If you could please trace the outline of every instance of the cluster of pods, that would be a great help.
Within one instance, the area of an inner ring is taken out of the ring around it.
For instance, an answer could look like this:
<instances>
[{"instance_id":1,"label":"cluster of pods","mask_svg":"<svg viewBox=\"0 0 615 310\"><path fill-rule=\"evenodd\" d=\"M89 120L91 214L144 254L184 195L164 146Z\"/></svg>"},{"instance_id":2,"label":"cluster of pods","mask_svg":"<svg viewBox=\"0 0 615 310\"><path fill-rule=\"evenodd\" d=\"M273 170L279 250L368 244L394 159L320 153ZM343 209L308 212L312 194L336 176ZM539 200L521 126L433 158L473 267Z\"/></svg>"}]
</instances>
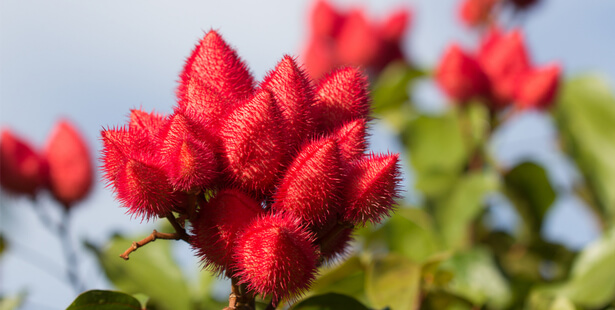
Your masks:
<instances>
[{"instance_id":1,"label":"cluster of pods","mask_svg":"<svg viewBox=\"0 0 615 310\"><path fill-rule=\"evenodd\" d=\"M167 116L132 109L128 125L103 130L103 168L106 179L129 214L146 220L174 214L188 230L191 245L207 268L234 278L255 294L272 296L274 301L299 295L307 289L315 276L319 265L346 252L353 227L379 222L391 212L399 192L400 173L398 154L375 154L367 152L366 131L368 127L370 108L367 79L358 68L344 67L333 71L318 81L311 80L294 58L285 55L260 83L256 82L246 65L216 31L209 31L199 42L188 59L180 76L176 105L172 114Z\"/></svg>"}]
</instances>

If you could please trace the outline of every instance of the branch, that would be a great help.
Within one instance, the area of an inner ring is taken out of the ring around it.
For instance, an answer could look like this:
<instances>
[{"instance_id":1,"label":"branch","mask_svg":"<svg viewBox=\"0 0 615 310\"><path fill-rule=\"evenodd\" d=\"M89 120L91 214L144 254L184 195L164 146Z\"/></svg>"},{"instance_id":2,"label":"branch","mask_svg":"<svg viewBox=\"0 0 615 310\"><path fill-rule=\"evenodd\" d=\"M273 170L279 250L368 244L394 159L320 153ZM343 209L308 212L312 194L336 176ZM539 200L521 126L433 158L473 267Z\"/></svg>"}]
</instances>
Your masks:
<instances>
[{"instance_id":1,"label":"branch","mask_svg":"<svg viewBox=\"0 0 615 310\"><path fill-rule=\"evenodd\" d=\"M129 260L129 255L136 250L141 247L145 245L158 239L175 240L183 240L182 236L177 233L160 233L154 229L152 233L148 236L140 241L137 242L133 242L131 247L127 249L124 253L119 256L125 260Z\"/></svg>"},{"instance_id":2,"label":"branch","mask_svg":"<svg viewBox=\"0 0 615 310\"><path fill-rule=\"evenodd\" d=\"M175 235L179 236L177 240L183 240L189 243L190 243L190 239L184 228L177 221L174 215L170 212L166 215L166 217L175 230L176 231Z\"/></svg>"}]
</instances>

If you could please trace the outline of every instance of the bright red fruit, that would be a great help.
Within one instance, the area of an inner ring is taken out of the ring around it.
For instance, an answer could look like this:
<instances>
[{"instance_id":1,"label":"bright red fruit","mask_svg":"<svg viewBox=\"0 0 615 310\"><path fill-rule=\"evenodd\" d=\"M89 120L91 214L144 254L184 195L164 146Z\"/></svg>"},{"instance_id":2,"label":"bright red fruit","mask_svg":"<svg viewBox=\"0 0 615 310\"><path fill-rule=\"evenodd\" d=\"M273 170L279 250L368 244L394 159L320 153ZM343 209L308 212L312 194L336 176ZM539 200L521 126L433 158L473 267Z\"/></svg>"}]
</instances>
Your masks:
<instances>
[{"instance_id":1,"label":"bright red fruit","mask_svg":"<svg viewBox=\"0 0 615 310\"><path fill-rule=\"evenodd\" d=\"M319 126L323 132L330 132L347 122L356 119L368 119L369 117L371 103L368 95L367 80L359 69L351 67L345 67L334 71L323 78L317 87L316 94L316 99L314 108L317 114Z\"/></svg>"},{"instance_id":2,"label":"bright red fruit","mask_svg":"<svg viewBox=\"0 0 615 310\"><path fill-rule=\"evenodd\" d=\"M238 57L236 52L228 45L216 31L211 30L204 37L195 48L191 55L187 60L183 71L180 77L180 85L178 90L178 94L180 101L185 100L189 102L193 97L193 93L191 88L204 86L209 87L224 97L233 100L240 100L249 97L252 93L254 89L254 80L245 63ZM203 96L195 96L198 98L203 98Z\"/></svg>"},{"instance_id":3,"label":"bright red fruit","mask_svg":"<svg viewBox=\"0 0 615 310\"><path fill-rule=\"evenodd\" d=\"M522 78L520 84L517 89L516 96L516 102L517 106L523 109L531 108L546 109L552 105L557 92L561 71L559 64L553 64L541 68L532 70Z\"/></svg>"},{"instance_id":4,"label":"bright red fruit","mask_svg":"<svg viewBox=\"0 0 615 310\"><path fill-rule=\"evenodd\" d=\"M487 78L481 68L476 59L471 55L462 50L457 44L452 44L446 51L436 70L436 81L446 94L453 99L462 103L479 96L487 95L489 90L489 84Z\"/></svg>"},{"instance_id":5,"label":"bright red fruit","mask_svg":"<svg viewBox=\"0 0 615 310\"><path fill-rule=\"evenodd\" d=\"M310 26L312 31L315 36L329 37L332 38L337 36L344 21L345 17L332 6L328 1L322 0L317 0L314 5L310 17Z\"/></svg>"},{"instance_id":6,"label":"bright red fruit","mask_svg":"<svg viewBox=\"0 0 615 310\"><path fill-rule=\"evenodd\" d=\"M364 225L368 222L378 223L392 211L392 207L399 191L400 173L398 154L380 155L371 154L360 160L353 163L348 172L346 187L344 191L346 204L344 214L344 219L356 225Z\"/></svg>"},{"instance_id":7,"label":"bright red fruit","mask_svg":"<svg viewBox=\"0 0 615 310\"><path fill-rule=\"evenodd\" d=\"M376 28L368 21L363 11L358 9L354 9L348 14L340 31L337 41L337 46L339 58L341 63L354 66L360 66L373 63L379 55L381 44Z\"/></svg>"},{"instance_id":8,"label":"bright red fruit","mask_svg":"<svg viewBox=\"0 0 615 310\"><path fill-rule=\"evenodd\" d=\"M90 156L89 150L83 138L78 132L72 124L65 120L61 120L53 130L49 138L45 152L45 157L47 161L49 169L49 187L54 198L64 205L66 208L70 208L76 202L83 199L90 191L93 181L93 168Z\"/></svg>"},{"instance_id":9,"label":"bright red fruit","mask_svg":"<svg viewBox=\"0 0 615 310\"><path fill-rule=\"evenodd\" d=\"M498 30L494 30L494 33L487 35L479 53L479 61L491 84L496 106L503 106L513 101L516 89L520 78L530 69L531 65L522 34L518 29L506 34L499 34Z\"/></svg>"},{"instance_id":10,"label":"bright red fruit","mask_svg":"<svg viewBox=\"0 0 615 310\"><path fill-rule=\"evenodd\" d=\"M224 189L219 192L208 202L202 206L195 221L193 221L193 226L192 230L193 236L191 242L197 253L207 267L218 272L222 272L227 266L233 265L235 248L235 241L238 234L244 229L251 226L251 222L262 212L261 204L253 198L236 189Z\"/></svg>"},{"instance_id":11,"label":"bright red fruit","mask_svg":"<svg viewBox=\"0 0 615 310\"><path fill-rule=\"evenodd\" d=\"M243 189L264 194L268 194L272 191L276 181L283 171L284 165L287 159L289 149L286 137L281 126L280 112L271 93L266 90L260 90L253 98L236 108L228 117L221 132L221 136L223 140L223 152L228 174L233 182Z\"/></svg>"},{"instance_id":12,"label":"bright red fruit","mask_svg":"<svg viewBox=\"0 0 615 310\"><path fill-rule=\"evenodd\" d=\"M311 81L305 72L296 62L292 57L285 55L277 65L275 69L266 76L261 84L261 88L269 90L274 95L275 101L281 113L287 139L292 147L297 148L313 133L315 124L311 109L314 99L314 91Z\"/></svg>"},{"instance_id":13,"label":"bright red fruit","mask_svg":"<svg viewBox=\"0 0 615 310\"><path fill-rule=\"evenodd\" d=\"M471 27L482 25L488 23L491 16L492 10L499 0L465 0L460 3L459 12L459 16L462 22Z\"/></svg>"},{"instance_id":14,"label":"bright red fruit","mask_svg":"<svg viewBox=\"0 0 615 310\"><path fill-rule=\"evenodd\" d=\"M40 188L44 186L47 178L47 167L44 158L39 154L25 141L16 136L10 130L6 129L2 131L0 142L0 183L5 190L17 194L25 194L33 197Z\"/></svg>"},{"instance_id":15,"label":"bright red fruit","mask_svg":"<svg viewBox=\"0 0 615 310\"><path fill-rule=\"evenodd\" d=\"M283 298L296 296L308 288L315 277L316 271L317 257L314 236L303 226L298 218L277 214L267 214L254 221L237 239L235 256L238 276L241 283L246 283L249 290L262 295L271 295L275 304Z\"/></svg>"},{"instance_id":16,"label":"bright red fruit","mask_svg":"<svg viewBox=\"0 0 615 310\"><path fill-rule=\"evenodd\" d=\"M336 138L339 149L342 162L351 162L361 157L367 148L366 136L367 134L367 124L366 120L361 118L346 123L333 133L333 137Z\"/></svg>"},{"instance_id":17,"label":"bright red fruit","mask_svg":"<svg viewBox=\"0 0 615 310\"><path fill-rule=\"evenodd\" d=\"M339 209L342 174L339 151L335 138L327 138L314 141L303 148L288 168L274 196L274 202L272 208L277 212L286 212L304 220L312 226L321 226L332 216L336 215Z\"/></svg>"}]
</instances>

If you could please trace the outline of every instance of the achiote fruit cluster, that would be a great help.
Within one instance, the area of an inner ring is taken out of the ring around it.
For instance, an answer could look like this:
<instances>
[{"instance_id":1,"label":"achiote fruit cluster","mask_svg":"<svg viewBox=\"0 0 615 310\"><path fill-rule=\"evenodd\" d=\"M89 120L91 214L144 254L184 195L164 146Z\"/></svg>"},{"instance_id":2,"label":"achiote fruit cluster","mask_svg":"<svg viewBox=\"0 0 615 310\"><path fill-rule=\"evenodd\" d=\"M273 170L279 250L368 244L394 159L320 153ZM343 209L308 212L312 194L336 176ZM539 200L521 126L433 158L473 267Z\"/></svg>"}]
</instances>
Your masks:
<instances>
[{"instance_id":1,"label":"achiote fruit cluster","mask_svg":"<svg viewBox=\"0 0 615 310\"><path fill-rule=\"evenodd\" d=\"M390 213L399 191L399 166L397 154L366 154L366 131L369 120L370 104L366 78L358 69L347 67L337 69L316 82L311 80L294 58L285 55L260 83L256 82L245 64L216 31L210 31L201 40L187 60L179 81L177 104L172 115L165 116L133 109L128 125L102 130L104 147L102 159L105 176L118 199L131 215L144 219L164 217L173 212L179 214L180 224L190 223L190 243L208 268L237 279L254 294L271 295L275 301L300 294L307 289L315 276L318 265L345 252L354 226L379 222Z\"/></svg>"}]
</instances>

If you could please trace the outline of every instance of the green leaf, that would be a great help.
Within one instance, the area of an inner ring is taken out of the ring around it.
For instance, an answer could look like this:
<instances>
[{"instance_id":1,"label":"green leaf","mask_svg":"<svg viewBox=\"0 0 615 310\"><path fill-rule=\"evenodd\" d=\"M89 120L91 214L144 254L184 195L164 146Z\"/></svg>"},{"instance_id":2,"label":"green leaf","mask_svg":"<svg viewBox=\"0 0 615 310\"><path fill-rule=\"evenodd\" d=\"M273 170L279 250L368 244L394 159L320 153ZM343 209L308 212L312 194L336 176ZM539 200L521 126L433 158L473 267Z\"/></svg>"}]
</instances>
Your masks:
<instances>
[{"instance_id":1,"label":"green leaf","mask_svg":"<svg viewBox=\"0 0 615 310\"><path fill-rule=\"evenodd\" d=\"M139 310L143 309L139 301L134 297L124 293L112 291L96 290L90 290L79 295L71 305L65 310Z\"/></svg>"},{"instance_id":2,"label":"green leaf","mask_svg":"<svg viewBox=\"0 0 615 310\"><path fill-rule=\"evenodd\" d=\"M573 265L570 279L562 289L561 294L567 297L576 304L591 308L600 308L611 302L615 301L615 227L609 231L599 240L591 244L581 252L579 256Z\"/></svg>"},{"instance_id":3,"label":"green leaf","mask_svg":"<svg viewBox=\"0 0 615 310\"><path fill-rule=\"evenodd\" d=\"M300 302L290 309L297 310L369 310L368 308L357 300L349 296L341 294L333 293L327 293L329 294L318 295L310 297Z\"/></svg>"},{"instance_id":4,"label":"green leaf","mask_svg":"<svg viewBox=\"0 0 615 310\"><path fill-rule=\"evenodd\" d=\"M615 96L604 80L595 76L583 76L571 80L564 84L563 90L559 101L556 105L554 112L556 123L563 137L563 144L565 151L571 155L582 172L590 192L593 197L588 203L596 203L598 209L607 215L611 223L615 223L615 170L615 110Z\"/></svg>"},{"instance_id":5,"label":"green leaf","mask_svg":"<svg viewBox=\"0 0 615 310\"><path fill-rule=\"evenodd\" d=\"M171 256L171 240L161 240L146 245L131 253L130 260L125 261L119 257L135 240L140 240L144 237L125 238L120 236L114 236L110 242L109 246L102 251L91 246L89 248L94 250L101 265L110 281L119 289L130 294L141 293L151 297L150 302L159 309L177 310L190 309L192 300L186 280L177 264Z\"/></svg>"},{"instance_id":6,"label":"green leaf","mask_svg":"<svg viewBox=\"0 0 615 310\"><path fill-rule=\"evenodd\" d=\"M419 301L421 272L421 265L417 264L402 256L392 254L381 258L374 259L368 268L366 276L366 293L372 305L378 308L389 307L397 310L412 309L416 309Z\"/></svg>"},{"instance_id":7,"label":"green leaf","mask_svg":"<svg viewBox=\"0 0 615 310\"><path fill-rule=\"evenodd\" d=\"M365 268L359 257L355 256L352 256L336 267L321 269L320 275L312 285L309 293L315 294L336 293L352 296L362 301L366 300L364 291L365 273Z\"/></svg>"},{"instance_id":8,"label":"green leaf","mask_svg":"<svg viewBox=\"0 0 615 310\"><path fill-rule=\"evenodd\" d=\"M411 121L404 132L404 142L408 148L412 165L416 174L416 187L428 197L437 197L445 193L452 188L458 176L462 173L467 157L467 151L461 131L458 114L454 108L442 116L429 116L423 115Z\"/></svg>"},{"instance_id":9,"label":"green leaf","mask_svg":"<svg viewBox=\"0 0 615 310\"><path fill-rule=\"evenodd\" d=\"M510 303L512 298L509 285L498 269L488 250L480 247L475 247L466 251L457 253L448 260L440 264L440 270L452 272L454 276L448 285L446 290L452 293L463 297L475 304L475 305L482 306L486 304L489 308L500 309L505 308Z\"/></svg>"},{"instance_id":10,"label":"green leaf","mask_svg":"<svg viewBox=\"0 0 615 310\"><path fill-rule=\"evenodd\" d=\"M505 188L505 192L523 219L529 229L528 233L532 236L538 236L541 230L543 219L548 210L555 200L556 196L545 171L541 166L530 162L525 162L518 165L504 175Z\"/></svg>"},{"instance_id":11,"label":"green leaf","mask_svg":"<svg viewBox=\"0 0 615 310\"><path fill-rule=\"evenodd\" d=\"M401 105L409 99L408 91L411 85L411 82L421 77L425 76L425 72L408 66L407 64L401 62L397 62L389 65L379 74L371 92L373 100L374 113L380 114L386 111L398 110Z\"/></svg>"},{"instance_id":12,"label":"green leaf","mask_svg":"<svg viewBox=\"0 0 615 310\"><path fill-rule=\"evenodd\" d=\"M435 217L441 232L442 238L447 248L459 248L469 244L470 240L469 232L472 221L480 214L484 207L484 201L487 194L496 190L499 186L499 182L496 175L487 171L488 172L476 172L465 175L458 182L452 192L444 202L438 205L435 211Z\"/></svg>"}]
</instances>

